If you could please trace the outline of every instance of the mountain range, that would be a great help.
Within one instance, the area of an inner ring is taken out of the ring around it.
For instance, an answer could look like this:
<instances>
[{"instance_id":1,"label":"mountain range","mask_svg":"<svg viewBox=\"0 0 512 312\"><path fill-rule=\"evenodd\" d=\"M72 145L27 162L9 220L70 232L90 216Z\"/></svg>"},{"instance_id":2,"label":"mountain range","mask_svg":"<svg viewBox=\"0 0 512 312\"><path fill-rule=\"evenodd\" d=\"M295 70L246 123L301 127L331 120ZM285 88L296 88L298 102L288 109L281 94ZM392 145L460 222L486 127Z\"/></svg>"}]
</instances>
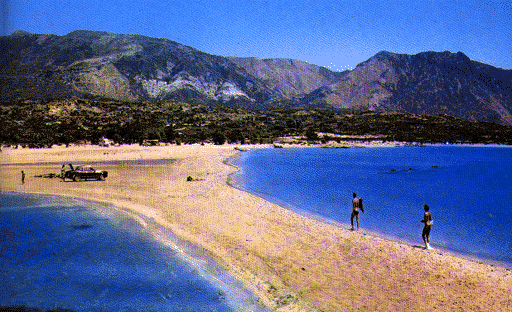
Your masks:
<instances>
[{"instance_id":1,"label":"mountain range","mask_svg":"<svg viewBox=\"0 0 512 312\"><path fill-rule=\"evenodd\" d=\"M435 115L446 114L468 120L491 121L512 125L512 71L471 60L462 52L423 52L412 55L382 51L348 71L339 72L298 60L227 57L212 55L173 41L137 35L116 34L108 32L79 30L63 36L31 33L20 31L0 38L0 101L7 102L31 100L49 101L66 98L130 101L178 102L228 105L250 108L268 108L291 107L344 109L358 111L367 110Z\"/></svg>"}]
</instances>

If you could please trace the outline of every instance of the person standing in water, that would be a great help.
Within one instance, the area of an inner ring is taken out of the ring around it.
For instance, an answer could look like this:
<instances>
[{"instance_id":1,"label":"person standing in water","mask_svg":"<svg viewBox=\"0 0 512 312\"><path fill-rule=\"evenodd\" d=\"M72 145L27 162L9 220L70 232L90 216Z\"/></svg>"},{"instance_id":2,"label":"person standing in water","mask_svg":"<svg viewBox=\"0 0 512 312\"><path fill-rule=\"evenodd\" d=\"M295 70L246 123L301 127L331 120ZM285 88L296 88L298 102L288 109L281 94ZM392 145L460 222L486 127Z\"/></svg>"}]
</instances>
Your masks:
<instances>
[{"instance_id":1,"label":"person standing in water","mask_svg":"<svg viewBox=\"0 0 512 312\"><path fill-rule=\"evenodd\" d=\"M433 249L430 245L430 236L431 226L433 222L431 213L429 211L429 207L426 203L424 206L424 210L425 210L424 216L421 222L424 223L424 227L422 233L422 237L425 244L425 248L428 249Z\"/></svg>"},{"instance_id":2,"label":"person standing in water","mask_svg":"<svg viewBox=\"0 0 512 312\"><path fill-rule=\"evenodd\" d=\"M25 182L25 176L26 176L24 172L25 171L21 171L21 181L23 185Z\"/></svg>"},{"instance_id":3,"label":"person standing in water","mask_svg":"<svg viewBox=\"0 0 512 312\"><path fill-rule=\"evenodd\" d=\"M356 193L353 193L352 205L351 222L352 227L351 230L354 230L353 220L356 216L357 230L359 230L359 210L360 208L363 213L364 211L362 205L362 198L357 198L356 195L357 197Z\"/></svg>"}]
</instances>

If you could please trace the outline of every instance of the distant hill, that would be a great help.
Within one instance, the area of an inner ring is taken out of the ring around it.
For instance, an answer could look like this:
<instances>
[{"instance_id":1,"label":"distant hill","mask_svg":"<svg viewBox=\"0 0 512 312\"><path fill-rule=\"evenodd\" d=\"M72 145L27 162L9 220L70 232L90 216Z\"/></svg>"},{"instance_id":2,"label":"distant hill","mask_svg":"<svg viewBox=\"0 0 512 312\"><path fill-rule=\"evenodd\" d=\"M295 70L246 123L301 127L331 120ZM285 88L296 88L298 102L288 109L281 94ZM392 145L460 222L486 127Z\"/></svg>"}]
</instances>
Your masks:
<instances>
[{"instance_id":1,"label":"distant hill","mask_svg":"<svg viewBox=\"0 0 512 312\"><path fill-rule=\"evenodd\" d=\"M273 88L279 91L280 95L286 99L290 99L310 93L317 89L338 81L346 72L334 72L323 67L307 63L307 62L289 59L270 59L248 58L238 58L234 57L230 59L239 66L243 68L253 76L264 81Z\"/></svg>"},{"instance_id":2,"label":"distant hill","mask_svg":"<svg viewBox=\"0 0 512 312\"><path fill-rule=\"evenodd\" d=\"M375 110L435 115L442 113L469 120L490 121L512 124L512 70L505 70L471 60L463 53L437 52L424 52L413 55L399 54L382 51L359 65L336 83L320 88L307 96L304 101L312 105L321 103L340 108L355 108L365 110Z\"/></svg>"},{"instance_id":3,"label":"distant hill","mask_svg":"<svg viewBox=\"0 0 512 312\"><path fill-rule=\"evenodd\" d=\"M264 82L249 75L246 70L238 66L227 58L207 54L187 46L169 40L152 38L136 35L128 35L91 31L76 31L64 36L30 34L18 32L0 39L0 46L3 51L0 61L0 72L2 100L61 98L69 97L144 101L149 100L176 100L188 102L213 102L235 99L247 100L249 102L265 102L273 98L273 91Z\"/></svg>"},{"instance_id":4,"label":"distant hill","mask_svg":"<svg viewBox=\"0 0 512 312\"><path fill-rule=\"evenodd\" d=\"M260 106L270 105L297 95L307 93L324 85L335 82L339 74L304 62L284 59L266 60L239 58L229 58L211 55L173 41L134 35L127 35L93 31L76 31L64 36L31 34L24 32L17 32L9 36L0 37L0 46L4 52L0 57L0 76L1 100L65 98L69 97L139 101L157 100L162 101L171 100L198 103L228 103L241 105Z\"/></svg>"},{"instance_id":5,"label":"distant hill","mask_svg":"<svg viewBox=\"0 0 512 312\"><path fill-rule=\"evenodd\" d=\"M231 105L252 108L299 107L315 108L322 107L346 108L352 110L369 110L426 114L443 113L470 120L494 121L512 125L512 70L500 69L471 60L461 52L425 52L414 55L397 54L384 51L361 63L353 71L333 72L323 67L296 60L225 57L208 54L173 41L142 36L83 30L72 32L64 36L35 34L20 31L0 38L0 101L45 100L72 98L135 101L177 101L191 103Z\"/></svg>"}]
</instances>

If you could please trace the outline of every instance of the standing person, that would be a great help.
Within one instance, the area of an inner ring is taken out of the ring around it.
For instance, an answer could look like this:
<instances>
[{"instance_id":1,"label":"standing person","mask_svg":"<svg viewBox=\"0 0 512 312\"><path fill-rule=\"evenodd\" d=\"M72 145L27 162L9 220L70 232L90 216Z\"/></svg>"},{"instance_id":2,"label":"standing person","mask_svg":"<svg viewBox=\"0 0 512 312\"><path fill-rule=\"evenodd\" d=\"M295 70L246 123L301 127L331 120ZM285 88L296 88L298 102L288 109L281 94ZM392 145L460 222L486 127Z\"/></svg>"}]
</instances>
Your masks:
<instances>
[{"instance_id":1,"label":"standing person","mask_svg":"<svg viewBox=\"0 0 512 312\"><path fill-rule=\"evenodd\" d=\"M424 206L424 210L425 210L424 216L421 222L424 223L424 227L422 233L422 237L425 244L425 248L428 249L433 249L430 245L430 236L431 226L433 222L431 213L429 211L429 207L426 203Z\"/></svg>"},{"instance_id":2,"label":"standing person","mask_svg":"<svg viewBox=\"0 0 512 312\"><path fill-rule=\"evenodd\" d=\"M61 172L60 177L61 178L64 180L65 176L65 165L63 164L61 168Z\"/></svg>"},{"instance_id":3,"label":"standing person","mask_svg":"<svg viewBox=\"0 0 512 312\"><path fill-rule=\"evenodd\" d=\"M23 185L25 182L25 174L23 170L21 172L21 179Z\"/></svg>"},{"instance_id":4,"label":"standing person","mask_svg":"<svg viewBox=\"0 0 512 312\"><path fill-rule=\"evenodd\" d=\"M364 211L362 205L362 198L358 198L355 196L357 196L355 192L353 194L352 204L351 223L352 227L351 230L354 230L353 220L355 215L356 219L357 225L357 230L359 230L359 210L360 208L363 213Z\"/></svg>"}]
</instances>

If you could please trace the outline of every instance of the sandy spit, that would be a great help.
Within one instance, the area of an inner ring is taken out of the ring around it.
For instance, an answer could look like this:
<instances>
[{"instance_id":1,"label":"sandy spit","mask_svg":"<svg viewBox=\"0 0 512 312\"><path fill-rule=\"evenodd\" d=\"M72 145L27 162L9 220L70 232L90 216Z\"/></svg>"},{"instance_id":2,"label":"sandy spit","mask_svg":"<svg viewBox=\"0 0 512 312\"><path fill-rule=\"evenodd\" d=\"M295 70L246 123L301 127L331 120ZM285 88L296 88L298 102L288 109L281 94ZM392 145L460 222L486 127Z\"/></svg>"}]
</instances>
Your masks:
<instances>
[{"instance_id":1,"label":"sandy spit","mask_svg":"<svg viewBox=\"0 0 512 312\"><path fill-rule=\"evenodd\" d=\"M245 286L259 297L262 304L275 311L512 311L512 272L508 269L459 258L438 250L428 251L418 247L391 241L307 218L227 185L228 176L237 169L225 164L225 160L241 152L232 145L195 145L144 147L132 145L113 147L79 146L44 149L2 148L0 155L0 191L11 191L71 196L110 203L145 214L171 229L178 236L202 248L234 275L242 279ZM64 182L60 179L39 178L35 175L60 172L60 164L85 164L89 162L100 162L95 166L110 171L107 181ZM117 160L144 160L149 159L177 159L172 165L116 164L110 162ZM21 169L26 173L25 183L21 184ZM349 213L348 208L340 207L340 213ZM186 182L188 176L194 177L194 181Z\"/></svg>"}]
</instances>

